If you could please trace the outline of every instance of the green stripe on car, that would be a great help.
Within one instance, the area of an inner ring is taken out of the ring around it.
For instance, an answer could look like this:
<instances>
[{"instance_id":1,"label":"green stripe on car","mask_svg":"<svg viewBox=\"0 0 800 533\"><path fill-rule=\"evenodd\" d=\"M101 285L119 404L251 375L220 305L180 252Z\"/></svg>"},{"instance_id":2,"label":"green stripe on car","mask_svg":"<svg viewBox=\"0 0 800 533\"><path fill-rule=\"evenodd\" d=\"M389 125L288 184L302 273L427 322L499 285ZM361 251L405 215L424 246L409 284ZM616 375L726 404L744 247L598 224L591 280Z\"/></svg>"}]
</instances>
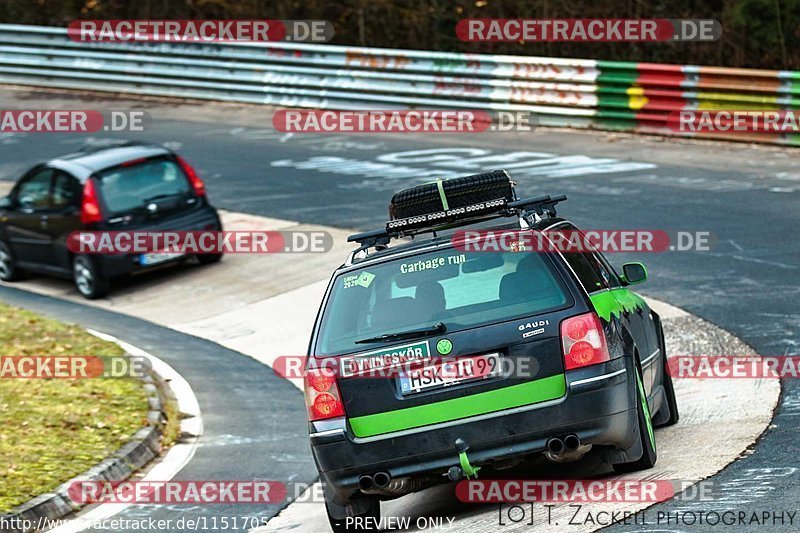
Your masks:
<instances>
[{"instance_id":1,"label":"green stripe on car","mask_svg":"<svg viewBox=\"0 0 800 533\"><path fill-rule=\"evenodd\" d=\"M566 392L566 381L563 373L512 386L458 398L402 409L357 417L350 419L350 425L355 436L361 438L410 429L533 404L562 397Z\"/></svg>"}]
</instances>

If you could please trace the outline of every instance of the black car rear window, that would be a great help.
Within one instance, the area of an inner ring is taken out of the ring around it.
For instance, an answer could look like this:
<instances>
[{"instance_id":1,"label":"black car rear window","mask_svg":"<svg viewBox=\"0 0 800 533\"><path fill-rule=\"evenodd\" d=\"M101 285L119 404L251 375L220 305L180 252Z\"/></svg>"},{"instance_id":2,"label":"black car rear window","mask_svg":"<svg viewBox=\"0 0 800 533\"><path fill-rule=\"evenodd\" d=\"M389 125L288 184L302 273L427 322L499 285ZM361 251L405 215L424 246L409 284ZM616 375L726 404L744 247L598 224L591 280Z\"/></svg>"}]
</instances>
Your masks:
<instances>
[{"instance_id":1,"label":"black car rear window","mask_svg":"<svg viewBox=\"0 0 800 533\"><path fill-rule=\"evenodd\" d=\"M124 212L144 206L148 201L173 196L183 196L188 194L191 188L187 178L183 171L177 163L170 159L155 159L127 166L118 167L99 173L101 193L109 210L115 213Z\"/></svg>"},{"instance_id":2,"label":"black car rear window","mask_svg":"<svg viewBox=\"0 0 800 533\"><path fill-rule=\"evenodd\" d=\"M550 258L546 254L517 252L463 252L453 249L439 251L398 258L341 274L335 278L322 319L316 350L317 355L333 355L365 349L365 345L354 341L383 334L429 327L439 322L445 323L448 332L540 313L571 305L572 301Z\"/></svg>"}]
</instances>

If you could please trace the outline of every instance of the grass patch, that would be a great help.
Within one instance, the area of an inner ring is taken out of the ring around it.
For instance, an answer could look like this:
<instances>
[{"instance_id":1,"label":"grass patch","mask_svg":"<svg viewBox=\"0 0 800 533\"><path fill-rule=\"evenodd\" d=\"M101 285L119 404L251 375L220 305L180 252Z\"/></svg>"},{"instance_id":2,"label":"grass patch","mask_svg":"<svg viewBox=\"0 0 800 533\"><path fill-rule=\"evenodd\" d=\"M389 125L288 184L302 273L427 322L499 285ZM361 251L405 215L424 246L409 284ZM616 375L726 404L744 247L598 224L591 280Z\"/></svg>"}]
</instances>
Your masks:
<instances>
[{"instance_id":1,"label":"grass patch","mask_svg":"<svg viewBox=\"0 0 800 533\"><path fill-rule=\"evenodd\" d=\"M8 511L31 498L54 489L60 484L81 473L113 453L139 429L145 426L148 408L147 397L140 380L134 378L116 379L13 379L0 379L0 513ZM77 326L69 325L0 303L0 356L24 356L83 355L111 356L125 353L118 345L96 338Z\"/></svg>"},{"instance_id":2,"label":"grass patch","mask_svg":"<svg viewBox=\"0 0 800 533\"><path fill-rule=\"evenodd\" d=\"M181 433L181 414L178 408L178 404L175 400L169 399L163 403L162 408L166 418L162 428L162 439L161 443L163 448L171 447L178 439Z\"/></svg>"}]
</instances>

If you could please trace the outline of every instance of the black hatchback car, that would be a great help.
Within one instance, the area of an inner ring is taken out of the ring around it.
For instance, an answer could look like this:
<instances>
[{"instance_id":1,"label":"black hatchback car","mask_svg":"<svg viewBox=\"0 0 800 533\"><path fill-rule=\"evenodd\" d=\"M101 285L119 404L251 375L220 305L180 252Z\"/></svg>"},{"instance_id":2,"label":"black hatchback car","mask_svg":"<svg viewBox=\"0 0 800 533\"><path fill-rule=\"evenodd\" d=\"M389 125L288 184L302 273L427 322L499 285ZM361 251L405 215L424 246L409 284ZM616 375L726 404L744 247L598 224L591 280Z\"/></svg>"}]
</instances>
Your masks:
<instances>
[{"instance_id":1,"label":"black hatchback car","mask_svg":"<svg viewBox=\"0 0 800 533\"><path fill-rule=\"evenodd\" d=\"M511 468L522 460L543 455L553 462L574 461L593 450L620 472L651 468L657 459L653 428L678 422L678 409L667 365L663 333L658 315L629 287L646 279L646 271L641 263L627 263L619 275L599 252L526 251L517 247L495 251L471 251L459 240L458 231L475 227L493 231L536 232L551 240L560 232L579 232L571 222L556 216L555 205L566 197L542 197L518 200L507 172L497 171L420 186L397 193L390 204L390 220L384 228L349 237L361 245L332 276L313 331L305 379L311 447L323 484L329 518L333 531L358 530L379 518L380 501L423 489L435 483L474 477L482 466ZM394 239L411 236L413 241L391 245Z\"/></svg>"},{"instance_id":2,"label":"black hatchback car","mask_svg":"<svg viewBox=\"0 0 800 533\"><path fill-rule=\"evenodd\" d=\"M35 166L19 179L8 196L0 200L0 280L13 281L22 277L28 271L73 278L78 291L86 298L95 299L105 295L113 278L146 270L183 260L186 256L163 253L137 254L74 254L66 243L71 233L81 231L217 231L222 229L217 211L208 201L204 184L196 172L182 157L162 146L135 143L91 147ZM219 261L222 255L197 255L200 264Z\"/></svg>"}]
</instances>

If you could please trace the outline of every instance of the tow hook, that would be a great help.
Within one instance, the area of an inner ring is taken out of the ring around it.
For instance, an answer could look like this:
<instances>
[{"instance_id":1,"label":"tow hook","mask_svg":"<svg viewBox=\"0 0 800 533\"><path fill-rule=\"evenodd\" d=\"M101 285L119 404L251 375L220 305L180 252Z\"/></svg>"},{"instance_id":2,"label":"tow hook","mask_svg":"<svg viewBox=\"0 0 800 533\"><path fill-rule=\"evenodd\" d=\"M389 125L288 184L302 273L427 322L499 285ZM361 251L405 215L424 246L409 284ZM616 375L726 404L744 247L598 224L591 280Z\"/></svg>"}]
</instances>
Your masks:
<instances>
[{"instance_id":1,"label":"tow hook","mask_svg":"<svg viewBox=\"0 0 800 533\"><path fill-rule=\"evenodd\" d=\"M469 446L462 438L457 438L455 441L455 447L459 454L460 471L466 479L477 478L477 474L481 467L473 467L470 462L467 453ZM448 476L452 478L453 470L451 467L451 471Z\"/></svg>"}]
</instances>

